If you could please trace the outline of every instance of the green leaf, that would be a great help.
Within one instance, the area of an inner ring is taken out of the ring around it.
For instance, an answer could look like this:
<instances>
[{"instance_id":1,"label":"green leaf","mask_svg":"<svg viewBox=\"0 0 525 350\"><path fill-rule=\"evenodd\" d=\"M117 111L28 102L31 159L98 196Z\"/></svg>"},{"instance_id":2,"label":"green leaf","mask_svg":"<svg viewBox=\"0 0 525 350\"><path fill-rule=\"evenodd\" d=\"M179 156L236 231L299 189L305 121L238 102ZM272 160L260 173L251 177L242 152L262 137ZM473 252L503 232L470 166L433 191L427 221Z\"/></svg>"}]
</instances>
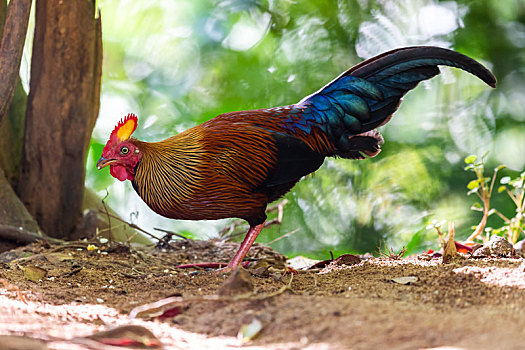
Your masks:
<instances>
[{"instance_id":1,"label":"green leaf","mask_svg":"<svg viewBox=\"0 0 525 350\"><path fill-rule=\"evenodd\" d=\"M473 180L468 183L467 186L468 189L471 190L478 188L480 184L480 181L476 179L477 180Z\"/></svg>"},{"instance_id":2,"label":"green leaf","mask_svg":"<svg viewBox=\"0 0 525 350\"><path fill-rule=\"evenodd\" d=\"M407 244L405 248L408 254L412 254L420 250L424 245L427 241L425 233L427 233L423 230L420 230L415 233ZM426 226L427 230L436 228L434 224L430 224Z\"/></svg>"},{"instance_id":3,"label":"green leaf","mask_svg":"<svg viewBox=\"0 0 525 350\"><path fill-rule=\"evenodd\" d=\"M482 210L482 206L479 202L475 202L471 207L471 210L480 211Z\"/></svg>"},{"instance_id":4,"label":"green leaf","mask_svg":"<svg viewBox=\"0 0 525 350\"><path fill-rule=\"evenodd\" d=\"M91 157L92 155L92 160L94 161L95 165L100 157L101 157L104 146L103 144L93 141L92 141L90 146L92 150Z\"/></svg>"},{"instance_id":5,"label":"green leaf","mask_svg":"<svg viewBox=\"0 0 525 350\"><path fill-rule=\"evenodd\" d=\"M467 157L466 157L464 161L465 161L466 164L470 164L474 163L477 158L475 155L471 155Z\"/></svg>"},{"instance_id":6,"label":"green leaf","mask_svg":"<svg viewBox=\"0 0 525 350\"><path fill-rule=\"evenodd\" d=\"M100 15L99 8L99 0L95 0L95 8L94 19L98 19Z\"/></svg>"}]
</instances>

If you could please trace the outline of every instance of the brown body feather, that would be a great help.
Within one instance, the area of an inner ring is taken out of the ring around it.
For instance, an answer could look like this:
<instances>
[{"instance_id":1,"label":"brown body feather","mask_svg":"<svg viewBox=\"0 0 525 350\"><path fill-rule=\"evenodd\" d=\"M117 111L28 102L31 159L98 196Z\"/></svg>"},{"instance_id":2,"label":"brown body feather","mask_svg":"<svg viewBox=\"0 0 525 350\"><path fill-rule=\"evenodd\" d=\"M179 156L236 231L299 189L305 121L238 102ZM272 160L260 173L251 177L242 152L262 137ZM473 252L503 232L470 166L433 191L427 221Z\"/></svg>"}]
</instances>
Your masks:
<instances>
[{"instance_id":1,"label":"brown body feather","mask_svg":"<svg viewBox=\"0 0 525 350\"><path fill-rule=\"evenodd\" d=\"M264 221L266 217L264 213L267 204L285 194L301 177L280 184L267 187L262 186L277 165L277 149L274 136L276 132L288 135L291 133L285 126L281 117L288 106L274 109L234 112L221 115L165 140L152 143L129 139L142 153L142 158L136 167L133 185L136 191L153 210L164 216L176 219L207 220L235 217L242 218L255 225ZM298 133L293 136L307 144L312 150L329 156L332 146L321 132L317 138L305 133Z\"/></svg>"}]
</instances>

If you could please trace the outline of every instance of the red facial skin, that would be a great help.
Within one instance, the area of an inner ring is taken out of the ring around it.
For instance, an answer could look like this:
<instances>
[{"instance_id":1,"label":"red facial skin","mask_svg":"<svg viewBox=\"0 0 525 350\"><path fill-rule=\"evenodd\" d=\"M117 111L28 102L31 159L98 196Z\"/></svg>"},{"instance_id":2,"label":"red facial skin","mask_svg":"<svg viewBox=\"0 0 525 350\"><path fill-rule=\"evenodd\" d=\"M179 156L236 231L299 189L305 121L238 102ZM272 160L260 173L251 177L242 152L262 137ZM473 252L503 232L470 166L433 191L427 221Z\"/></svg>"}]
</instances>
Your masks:
<instances>
[{"instance_id":1,"label":"red facial skin","mask_svg":"<svg viewBox=\"0 0 525 350\"><path fill-rule=\"evenodd\" d=\"M135 175L135 169L142 156L142 154L135 145L127 140L118 142L108 142L104 148L102 153L102 157L98 162L97 167L101 168L107 165L110 165L110 171L111 175L121 181L129 180L133 182Z\"/></svg>"}]
</instances>

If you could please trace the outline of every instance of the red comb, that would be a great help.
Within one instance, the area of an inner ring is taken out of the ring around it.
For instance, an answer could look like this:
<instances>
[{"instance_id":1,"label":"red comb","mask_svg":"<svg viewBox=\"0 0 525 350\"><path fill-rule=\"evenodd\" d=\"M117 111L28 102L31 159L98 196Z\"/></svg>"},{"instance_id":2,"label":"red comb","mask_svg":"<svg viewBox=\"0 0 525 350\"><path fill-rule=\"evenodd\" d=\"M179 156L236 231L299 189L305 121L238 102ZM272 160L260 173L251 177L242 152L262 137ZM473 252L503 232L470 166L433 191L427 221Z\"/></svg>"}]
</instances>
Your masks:
<instances>
[{"instance_id":1,"label":"red comb","mask_svg":"<svg viewBox=\"0 0 525 350\"><path fill-rule=\"evenodd\" d=\"M124 117L117 125L113 131L110 136L110 141L122 141L127 140L136 129L138 121L138 117L134 114L130 113Z\"/></svg>"}]
</instances>

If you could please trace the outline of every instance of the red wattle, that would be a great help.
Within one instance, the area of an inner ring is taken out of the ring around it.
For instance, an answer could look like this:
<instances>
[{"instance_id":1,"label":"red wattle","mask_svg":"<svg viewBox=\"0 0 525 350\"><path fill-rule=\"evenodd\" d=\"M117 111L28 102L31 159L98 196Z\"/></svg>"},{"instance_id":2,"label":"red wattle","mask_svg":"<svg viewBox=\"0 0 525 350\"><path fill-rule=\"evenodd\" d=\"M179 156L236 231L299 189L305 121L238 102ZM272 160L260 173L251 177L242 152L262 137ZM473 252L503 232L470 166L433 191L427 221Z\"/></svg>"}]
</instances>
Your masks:
<instances>
[{"instance_id":1,"label":"red wattle","mask_svg":"<svg viewBox=\"0 0 525 350\"><path fill-rule=\"evenodd\" d=\"M122 166L118 165L110 165L110 174L114 177L121 181L125 181L127 179L131 181L132 179L133 181L133 176L127 172L126 168Z\"/></svg>"}]
</instances>

